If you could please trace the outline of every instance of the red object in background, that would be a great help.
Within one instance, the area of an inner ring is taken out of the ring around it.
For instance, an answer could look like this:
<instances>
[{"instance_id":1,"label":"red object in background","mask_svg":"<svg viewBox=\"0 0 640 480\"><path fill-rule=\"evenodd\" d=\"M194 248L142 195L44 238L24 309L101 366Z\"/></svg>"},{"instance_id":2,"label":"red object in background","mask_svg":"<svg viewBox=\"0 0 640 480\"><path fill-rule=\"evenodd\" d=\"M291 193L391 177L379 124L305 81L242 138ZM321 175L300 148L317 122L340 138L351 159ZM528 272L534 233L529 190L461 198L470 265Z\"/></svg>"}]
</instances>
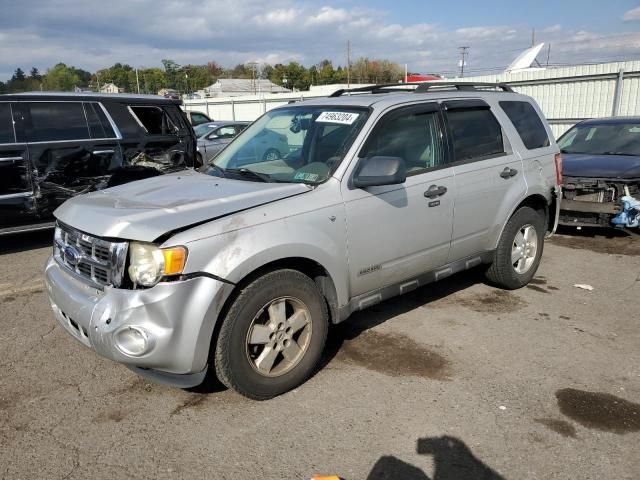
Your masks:
<instances>
[{"instance_id":1,"label":"red object in background","mask_svg":"<svg viewBox=\"0 0 640 480\"><path fill-rule=\"evenodd\" d=\"M433 75L425 74L427 75L417 74L412 74L407 76L407 83L411 83L428 81L435 80L440 80L443 78L437 75Z\"/></svg>"}]
</instances>

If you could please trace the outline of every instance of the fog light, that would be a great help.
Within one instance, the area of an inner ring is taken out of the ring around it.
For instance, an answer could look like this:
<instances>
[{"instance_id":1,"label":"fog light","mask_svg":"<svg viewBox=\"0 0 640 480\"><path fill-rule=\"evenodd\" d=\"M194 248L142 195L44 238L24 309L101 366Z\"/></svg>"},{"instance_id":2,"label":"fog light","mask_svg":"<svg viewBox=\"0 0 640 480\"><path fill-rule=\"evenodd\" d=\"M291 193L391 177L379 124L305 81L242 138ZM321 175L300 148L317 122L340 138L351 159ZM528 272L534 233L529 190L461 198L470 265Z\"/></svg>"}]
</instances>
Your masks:
<instances>
[{"instance_id":1,"label":"fog light","mask_svg":"<svg viewBox=\"0 0 640 480\"><path fill-rule=\"evenodd\" d=\"M131 356L140 356L148 352L152 346L150 339L146 331L137 327L126 327L116 332L114 336L116 345L119 350L126 355Z\"/></svg>"}]
</instances>

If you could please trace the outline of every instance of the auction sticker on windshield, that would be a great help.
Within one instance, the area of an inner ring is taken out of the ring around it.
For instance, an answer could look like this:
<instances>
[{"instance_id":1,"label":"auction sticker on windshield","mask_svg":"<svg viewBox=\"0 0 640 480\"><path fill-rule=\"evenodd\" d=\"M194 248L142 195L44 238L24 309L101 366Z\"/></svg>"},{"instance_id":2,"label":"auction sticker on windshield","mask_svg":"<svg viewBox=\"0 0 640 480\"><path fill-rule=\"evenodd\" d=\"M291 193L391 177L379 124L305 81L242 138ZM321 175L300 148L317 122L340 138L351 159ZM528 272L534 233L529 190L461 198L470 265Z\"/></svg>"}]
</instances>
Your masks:
<instances>
[{"instance_id":1,"label":"auction sticker on windshield","mask_svg":"<svg viewBox=\"0 0 640 480\"><path fill-rule=\"evenodd\" d=\"M336 123L340 124L349 125L353 124L360 114L359 113L345 112L322 112L316 120L316 122L325 123Z\"/></svg>"}]
</instances>

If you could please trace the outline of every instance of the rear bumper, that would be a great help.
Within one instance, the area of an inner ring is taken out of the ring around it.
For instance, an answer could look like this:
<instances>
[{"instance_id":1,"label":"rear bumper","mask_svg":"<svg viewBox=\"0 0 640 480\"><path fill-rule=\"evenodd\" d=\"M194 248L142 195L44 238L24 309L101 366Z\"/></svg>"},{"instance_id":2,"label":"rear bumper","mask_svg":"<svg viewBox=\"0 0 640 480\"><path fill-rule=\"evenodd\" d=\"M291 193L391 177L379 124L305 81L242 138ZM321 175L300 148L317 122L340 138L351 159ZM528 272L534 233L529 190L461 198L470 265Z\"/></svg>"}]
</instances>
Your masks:
<instances>
[{"instance_id":1,"label":"rear bumper","mask_svg":"<svg viewBox=\"0 0 640 480\"><path fill-rule=\"evenodd\" d=\"M182 387L195 385L194 381L201 380L206 372L211 335L229 285L208 277L199 277L183 281L159 284L152 288L144 290L129 290L110 288L98 290L87 285L65 272L51 257L46 264L45 273L47 290L55 317L65 330L84 345L103 357L125 364L147 378ZM127 344L122 341L131 330L135 330L143 347L143 354L127 352Z\"/></svg>"}]
</instances>

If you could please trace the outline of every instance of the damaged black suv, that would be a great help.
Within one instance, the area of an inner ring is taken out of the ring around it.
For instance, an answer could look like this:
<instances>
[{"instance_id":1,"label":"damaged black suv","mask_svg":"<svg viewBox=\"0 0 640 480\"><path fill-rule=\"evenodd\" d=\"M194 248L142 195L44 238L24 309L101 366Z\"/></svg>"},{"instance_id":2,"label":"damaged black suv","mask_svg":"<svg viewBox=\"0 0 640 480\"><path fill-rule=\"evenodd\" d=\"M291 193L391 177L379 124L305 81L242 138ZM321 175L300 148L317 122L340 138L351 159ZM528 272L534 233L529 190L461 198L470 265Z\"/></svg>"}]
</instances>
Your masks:
<instances>
[{"instance_id":1,"label":"damaged black suv","mask_svg":"<svg viewBox=\"0 0 640 480\"><path fill-rule=\"evenodd\" d=\"M13 95L0 95L0 235L53 227L52 212L67 199L76 195L195 166L196 141L193 130L178 101L150 95L112 95L57 93L28 93Z\"/></svg>"}]
</instances>

